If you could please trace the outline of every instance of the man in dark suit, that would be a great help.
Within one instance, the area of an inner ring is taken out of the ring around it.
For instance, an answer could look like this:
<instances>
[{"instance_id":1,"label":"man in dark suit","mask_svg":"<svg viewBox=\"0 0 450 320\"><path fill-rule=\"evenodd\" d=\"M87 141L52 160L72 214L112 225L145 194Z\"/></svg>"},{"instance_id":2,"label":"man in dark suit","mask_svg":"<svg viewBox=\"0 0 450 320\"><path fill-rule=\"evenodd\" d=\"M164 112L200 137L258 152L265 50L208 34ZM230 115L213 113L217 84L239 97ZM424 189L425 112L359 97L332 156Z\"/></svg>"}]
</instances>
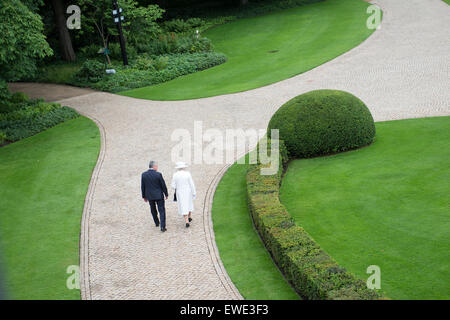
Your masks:
<instances>
[{"instance_id":1,"label":"man in dark suit","mask_svg":"<svg viewBox=\"0 0 450 320\"><path fill-rule=\"evenodd\" d=\"M164 196L167 201L168 197L168 193L166 185L162 175L158 170L158 164L154 161L150 161L149 170L143 173L141 179L141 186L142 196L145 202L149 202L151 213L153 217L156 227L161 226L161 231L164 232L166 231L166 218ZM158 216L159 211L160 219L162 221L159 221ZM156 205L159 208L157 213Z\"/></svg>"}]
</instances>

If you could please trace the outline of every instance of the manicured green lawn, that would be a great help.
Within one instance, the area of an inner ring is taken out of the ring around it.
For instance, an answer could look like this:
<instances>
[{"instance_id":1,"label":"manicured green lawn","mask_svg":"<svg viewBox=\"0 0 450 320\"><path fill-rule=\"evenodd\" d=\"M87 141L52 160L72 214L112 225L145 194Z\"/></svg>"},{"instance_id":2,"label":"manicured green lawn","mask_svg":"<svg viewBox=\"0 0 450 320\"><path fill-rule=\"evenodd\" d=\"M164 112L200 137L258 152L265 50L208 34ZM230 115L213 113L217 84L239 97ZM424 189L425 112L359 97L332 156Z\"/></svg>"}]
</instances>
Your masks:
<instances>
[{"instance_id":1,"label":"manicured green lawn","mask_svg":"<svg viewBox=\"0 0 450 320\"><path fill-rule=\"evenodd\" d=\"M221 258L230 277L244 298L249 299L301 299L288 284L272 260L253 227L252 221L247 206L246 183L245 177L249 165L234 164L226 173L220 182L216 190L213 203L212 214L215 237Z\"/></svg>"},{"instance_id":2,"label":"manicured green lawn","mask_svg":"<svg viewBox=\"0 0 450 320\"><path fill-rule=\"evenodd\" d=\"M79 245L80 223L84 202L92 171L96 162L100 145L99 132L95 124L87 118L79 117L56 126L43 132L10 145L0 148L0 191L2 199L0 203L0 250L6 274L5 280L9 298L16 299L80 299L80 291L66 289L66 268L70 265L79 265Z\"/></svg>"},{"instance_id":3,"label":"manicured green lawn","mask_svg":"<svg viewBox=\"0 0 450 320\"><path fill-rule=\"evenodd\" d=\"M320 65L336 57L358 45L373 32L366 27L368 3L361 0L329 0L315 4L307 5L253 18L242 19L210 29L204 35L212 40L217 51L225 53L229 60L224 64L199 72L178 78L163 84L121 92L124 95L139 98L158 100L177 100L199 98L248 90L270 84L302 73Z\"/></svg>"},{"instance_id":4,"label":"manicured green lawn","mask_svg":"<svg viewBox=\"0 0 450 320\"><path fill-rule=\"evenodd\" d=\"M376 124L377 133L375 142L371 146L358 150L331 156L291 161L283 181L280 196L282 202L299 225L305 228L322 247L343 266L363 279L367 279L366 269L370 265L378 265L381 269L381 289L392 299L450 299L450 209L449 205L450 185L450 117L431 118L383 122Z\"/></svg>"}]
</instances>

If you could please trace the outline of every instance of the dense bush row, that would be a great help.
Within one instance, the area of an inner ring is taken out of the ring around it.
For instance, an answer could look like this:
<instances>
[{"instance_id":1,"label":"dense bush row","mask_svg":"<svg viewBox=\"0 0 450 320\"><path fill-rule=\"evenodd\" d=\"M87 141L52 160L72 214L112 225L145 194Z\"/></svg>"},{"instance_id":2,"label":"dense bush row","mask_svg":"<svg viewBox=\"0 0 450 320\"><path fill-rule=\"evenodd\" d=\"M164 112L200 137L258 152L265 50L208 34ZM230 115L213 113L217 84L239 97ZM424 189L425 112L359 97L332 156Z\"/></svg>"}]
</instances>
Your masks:
<instances>
[{"instance_id":1,"label":"dense bush row","mask_svg":"<svg viewBox=\"0 0 450 320\"><path fill-rule=\"evenodd\" d=\"M168 33L170 34L161 35L159 38L152 41L147 44L142 44L138 46L138 52L153 55L175 54L190 53L194 53L209 52L213 51L213 46L211 42L208 38L200 36L192 35L178 35L174 33Z\"/></svg>"},{"instance_id":2,"label":"dense bush row","mask_svg":"<svg viewBox=\"0 0 450 320\"><path fill-rule=\"evenodd\" d=\"M172 33L162 34L156 39L146 42L139 43L134 46L127 44L126 49L128 58L132 60L143 54L158 56L159 55L172 54L209 52L213 51L213 45L209 39L200 35L196 36L193 32L189 34L178 34L170 32ZM99 52L100 46L93 44L80 48L79 57L81 59L89 59L98 58L102 56ZM110 53L109 55L112 60L122 60L120 44L111 42L108 46Z\"/></svg>"},{"instance_id":3,"label":"dense bush row","mask_svg":"<svg viewBox=\"0 0 450 320\"><path fill-rule=\"evenodd\" d=\"M203 52L205 53L182 54L174 54L154 57L148 56L141 56L132 62L129 68L118 65L113 67L117 70L116 74L106 74L104 64L98 61L92 60L87 60L83 65L74 80L73 84L83 86L88 86L100 90L112 92L116 92L157 84L171 80L177 77L199 71L224 63L226 60L226 56L222 54L213 52Z\"/></svg>"},{"instance_id":4,"label":"dense bush row","mask_svg":"<svg viewBox=\"0 0 450 320\"><path fill-rule=\"evenodd\" d=\"M135 47L127 46L129 66L124 67L121 61L121 55L120 46L115 43L111 43L109 48L110 52L109 56L112 63L108 64L103 54L99 53L100 47L96 45L90 45L80 49L79 57L81 61L78 66L55 64L42 67L40 75L35 80L42 82L54 82L92 88L105 91L114 92L162 83L180 76L196 72L224 63L227 59L224 54L214 52L212 44L210 40L199 35L182 35L172 33L162 35L156 40L139 44ZM116 74L106 74L105 69L115 69Z\"/></svg>"},{"instance_id":5,"label":"dense bush row","mask_svg":"<svg viewBox=\"0 0 450 320\"><path fill-rule=\"evenodd\" d=\"M116 92L125 88L134 88L138 85L154 84L173 79L174 74L182 75L204 69L195 62L193 67L186 67L185 61L193 59L188 57L184 59L179 58L170 60L181 62L181 66L164 71L156 66L150 67L164 61L155 57L179 54L210 53L215 51L210 40L200 34L211 27L241 18L245 18L293 7L321 1L322 0L258 0L250 1L244 6L237 6L238 2L228 2L202 3L199 7L193 4L172 8L166 12L156 5L145 6L133 0L127 1L121 4L125 9L127 18L123 24L129 61L138 61L138 65L133 65L125 73L118 65L122 58L115 27L108 4L102 2L94 6L97 10L91 10L92 1L83 1L81 5L83 12L87 12L84 21L83 31L72 34L72 39L77 58L76 63L62 63L59 43L52 36L56 29L53 25L51 6L45 6L43 13L47 37L54 51L54 56L43 61L37 74L28 73L19 80L62 83L76 85L93 87L97 89L109 88L111 81L113 87L110 91ZM83 75L84 71L99 70L99 64L86 65L79 71L80 66L87 60L108 61L107 68L118 70L117 75L107 78L98 72L88 75ZM207 55L202 65L214 66L225 61L224 57L218 54L217 56ZM103 57L103 46L107 46L108 57ZM144 60L149 56L153 59L152 64ZM126 81L131 81L131 86L124 85ZM103 79L109 79L105 85ZM144 73L142 66L147 66ZM150 72L156 73L150 76Z\"/></svg>"},{"instance_id":6,"label":"dense bush row","mask_svg":"<svg viewBox=\"0 0 450 320\"><path fill-rule=\"evenodd\" d=\"M298 293L305 299L329 299L333 300L346 299L376 299L381 298L376 291L368 289L365 283L340 266L326 253L319 246L304 229L296 225L293 219L279 200L279 189L282 173L287 161L287 152L282 141L280 141L280 166L276 175L261 175L260 170L264 165L252 165L247 174L247 187L249 208L256 228L268 250L284 275Z\"/></svg>"},{"instance_id":7,"label":"dense bush row","mask_svg":"<svg viewBox=\"0 0 450 320\"><path fill-rule=\"evenodd\" d=\"M238 19L252 17L274 12L277 11L315 3L320 2L325 0L263 0L257 1L253 0L248 2L245 6L227 5L229 6L210 6L197 7L191 5L173 9L166 13L169 15L186 18L195 16L201 18L204 22L195 27L202 31L212 26L221 24Z\"/></svg>"},{"instance_id":8,"label":"dense bush row","mask_svg":"<svg viewBox=\"0 0 450 320\"><path fill-rule=\"evenodd\" d=\"M181 33L185 33L201 27L205 24L205 20L198 18L189 18L185 20L183 19L176 18L176 19L169 20L164 22L163 25L163 29L167 32Z\"/></svg>"},{"instance_id":9,"label":"dense bush row","mask_svg":"<svg viewBox=\"0 0 450 320\"><path fill-rule=\"evenodd\" d=\"M330 154L357 148L371 144L375 136L375 127L373 117L364 103L353 95L347 92L335 90L315 90L296 97L284 104L271 118L268 128L269 135L271 129L279 129L280 138L283 139L291 156L299 158Z\"/></svg>"},{"instance_id":10,"label":"dense bush row","mask_svg":"<svg viewBox=\"0 0 450 320\"><path fill-rule=\"evenodd\" d=\"M0 82L0 145L10 142L13 142L31 136L67 120L75 118L79 116L73 109L66 107L62 107L58 104L54 103L47 103L42 100L29 100L27 96L22 93L11 94L8 90L5 82Z\"/></svg>"}]
</instances>

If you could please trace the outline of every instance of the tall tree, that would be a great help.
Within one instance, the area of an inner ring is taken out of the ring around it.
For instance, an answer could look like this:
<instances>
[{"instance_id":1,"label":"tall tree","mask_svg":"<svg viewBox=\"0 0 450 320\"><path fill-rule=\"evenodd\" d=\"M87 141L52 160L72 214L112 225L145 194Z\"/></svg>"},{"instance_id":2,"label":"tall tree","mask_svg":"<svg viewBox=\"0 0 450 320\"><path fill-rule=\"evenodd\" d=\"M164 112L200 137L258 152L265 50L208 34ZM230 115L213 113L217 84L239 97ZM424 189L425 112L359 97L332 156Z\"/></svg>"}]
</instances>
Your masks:
<instances>
[{"instance_id":1,"label":"tall tree","mask_svg":"<svg viewBox=\"0 0 450 320\"><path fill-rule=\"evenodd\" d=\"M63 0L53 0L51 1L54 12L56 24L58 31L59 35L59 39L61 50L61 55L63 59L69 62L72 62L76 60L76 56L72 45L72 41L68 30L66 25L65 8Z\"/></svg>"},{"instance_id":2,"label":"tall tree","mask_svg":"<svg viewBox=\"0 0 450 320\"><path fill-rule=\"evenodd\" d=\"M32 12L28 7L18 0L0 0L0 78L10 81L33 77L37 70L36 64L38 59L52 55L53 52L49 46L43 33L43 24L40 16Z\"/></svg>"},{"instance_id":3,"label":"tall tree","mask_svg":"<svg viewBox=\"0 0 450 320\"><path fill-rule=\"evenodd\" d=\"M146 7L140 7L137 1L133 0L118 0L119 8L122 8L125 19L123 23L125 38L134 45L153 39L161 32L156 20L162 17L164 10L156 5L149 5ZM92 33L97 31L100 37L103 47L107 48L111 36L117 36L117 31L112 14L112 1L78 0L78 4L83 12L83 32L88 33Z\"/></svg>"},{"instance_id":4,"label":"tall tree","mask_svg":"<svg viewBox=\"0 0 450 320\"><path fill-rule=\"evenodd\" d=\"M43 0L21 0L21 2L25 4L32 12L37 13L38 9L43 5Z\"/></svg>"}]
</instances>

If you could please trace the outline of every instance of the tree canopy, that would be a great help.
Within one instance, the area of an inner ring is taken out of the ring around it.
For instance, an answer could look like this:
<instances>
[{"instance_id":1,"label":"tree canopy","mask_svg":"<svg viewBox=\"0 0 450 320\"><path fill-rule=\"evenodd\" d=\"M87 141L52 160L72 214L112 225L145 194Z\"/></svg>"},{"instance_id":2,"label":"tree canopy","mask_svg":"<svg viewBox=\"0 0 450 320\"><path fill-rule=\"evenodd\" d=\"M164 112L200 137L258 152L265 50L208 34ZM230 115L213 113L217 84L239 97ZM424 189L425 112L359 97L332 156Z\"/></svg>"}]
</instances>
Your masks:
<instances>
[{"instance_id":1,"label":"tree canopy","mask_svg":"<svg viewBox=\"0 0 450 320\"><path fill-rule=\"evenodd\" d=\"M43 32L43 24L41 18L38 14L32 12L29 7L19 0L0 0L0 36L0 78L11 81L27 78L33 76L37 70L36 65L38 59L41 59L52 54L52 50L47 42ZM28 0L27 4L36 6L40 1L34 1Z\"/></svg>"},{"instance_id":2,"label":"tree canopy","mask_svg":"<svg viewBox=\"0 0 450 320\"><path fill-rule=\"evenodd\" d=\"M127 16L125 20L122 24L124 28L124 33L127 40L134 44L139 42L144 37L154 38L159 31L159 27L156 20L162 17L164 11L157 5L149 5L146 7L139 6L138 2L134 0L118 0L119 6ZM111 1L78 0L78 4L83 12L82 29L79 33L82 35L90 34L88 35L98 34L104 47L107 47L111 36L117 36L117 32L116 27L113 21Z\"/></svg>"}]
</instances>

